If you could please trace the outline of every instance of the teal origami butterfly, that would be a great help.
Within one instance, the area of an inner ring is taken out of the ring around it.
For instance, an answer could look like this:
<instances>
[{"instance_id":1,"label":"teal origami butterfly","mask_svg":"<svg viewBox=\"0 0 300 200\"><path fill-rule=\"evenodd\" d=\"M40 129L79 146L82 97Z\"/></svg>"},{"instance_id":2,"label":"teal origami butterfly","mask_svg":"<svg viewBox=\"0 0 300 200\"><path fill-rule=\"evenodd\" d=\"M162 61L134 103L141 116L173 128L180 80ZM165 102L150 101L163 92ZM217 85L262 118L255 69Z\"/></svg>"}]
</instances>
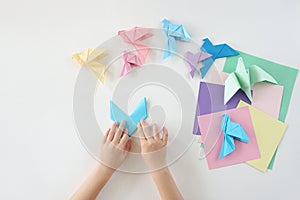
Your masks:
<instances>
[{"instance_id":1,"label":"teal origami butterfly","mask_svg":"<svg viewBox=\"0 0 300 200\"><path fill-rule=\"evenodd\" d=\"M235 150L235 146L234 139L236 139L242 142L247 143L248 143L249 139L247 135L241 125L230 121L230 117L228 114L224 114L223 117L222 124L222 128L224 135L224 139L222 145L221 151L219 157L219 159L221 159L231 153Z\"/></svg>"},{"instance_id":2,"label":"teal origami butterfly","mask_svg":"<svg viewBox=\"0 0 300 200\"><path fill-rule=\"evenodd\" d=\"M131 136L137 128L137 124L138 124L140 120L145 119L148 117L147 107L146 98L144 97L129 117L124 111L122 111L111 99L110 104L110 117L112 121L116 121L119 125L123 119L126 123L124 127L128 129L128 135Z\"/></svg>"},{"instance_id":3,"label":"teal origami butterfly","mask_svg":"<svg viewBox=\"0 0 300 200\"><path fill-rule=\"evenodd\" d=\"M191 37L190 35L183 26L184 25L178 24L174 24L169 21L170 20L165 19L162 21L163 29L163 30L167 38L167 39L163 56L163 59L165 59L177 52L176 41L177 40L188 42L190 41Z\"/></svg>"}]
</instances>

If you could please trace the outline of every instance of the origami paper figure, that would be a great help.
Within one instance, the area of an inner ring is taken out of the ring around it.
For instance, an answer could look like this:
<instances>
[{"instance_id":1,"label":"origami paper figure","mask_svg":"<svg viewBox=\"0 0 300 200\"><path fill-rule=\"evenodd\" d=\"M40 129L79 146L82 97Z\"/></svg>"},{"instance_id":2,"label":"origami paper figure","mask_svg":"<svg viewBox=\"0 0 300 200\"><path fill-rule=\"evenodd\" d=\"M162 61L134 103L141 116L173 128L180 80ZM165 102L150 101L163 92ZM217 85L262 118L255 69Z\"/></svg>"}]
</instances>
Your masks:
<instances>
[{"instance_id":1,"label":"origami paper figure","mask_svg":"<svg viewBox=\"0 0 300 200\"><path fill-rule=\"evenodd\" d=\"M177 52L176 44L176 40L186 41L186 42L190 41L191 37L189 33L187 32L183 26L184 25L176 24L172 24L169 20L165 19L162 22L164 32L167 37L167 39L163 56L163 59L165 59Z\"/></svg>"},{"instance_id":2,"label":"origami paper figure","mask_svg":"<svg viewBox=\"0 0 300 200\"><path fill-rule=\"evenodd\" d=\"M206 52L212 55L213 56L208 59L204 60L203 64L205 64L200 69L202 77L203 79L215 60L218 58L222 58L225 57L238 55L239 53L232 48L228 45L227 44L223 44L213 45L209 39L207 38L206 38L202 40L204 42L200 49L201 50Z\"/></svg>"},{"instance_id":3,"label":"origami paper figure","mask_svg":"<svg viewBox=\"0 0 300 200\"><path fill-rule=\"evenodd\" d=\"M277 81L269 74L265 71L259 67L255 65L250 66L248 69L246 69L242 58L240 57L238 60L237 66L235 72L231 73L228 77L225 82L224 100L224 104L226 104L234 95L239 89L242 89L245 93L249 99L251 102L252 100L251 89L254 84L256 83L265 81L271 83L277 84Z\"/></svg>"},{"instance_id":4,"label":"origami paper figure","mask_svg":"<svg viewBox=\"0 0 300 200\"><path fill-rule=\"evenodd\" d=\"M224 139L219 157L219 159L221 159L234 151L235 149L234 139L236 139L242 142L247 143L248 143L249 139L247 135L241 125L230 121L230 116L227 114L223 114L222 127L222 128L224 135Z\"/></svg>"},{"instance_id":5,"label":"origami paper figure","mask_svg":"<svg viewBox=\"0 0 300 200\"><path fill-rule=\"evenodd\" d=\"M112 121L114 121L118 122L119 125L123 119L126 123L125 128L129 129L128 130L128 135L131 136L137 128L137 124L138 124L140 120L145 119L148 117L147 107L146 98L144 97L136 108L129 117L124 111L123 111L112 101L110 101L110 117Z\"/></svg>"},{"instance_id":6,"label":"origami paper figure","mask_svg":"<svg viewBox=\"0 0 300 200\"><path fill-rule=\"evenodd\" d=\"M138 67L142 65L142 63L138 56L135 55L127 52L125 52L123 53L123 57L124 63L123 68L120 75L121 77L125 75L131 71L131 68L135 66Z\"/></svg>"},{"instance_id":7,"label":"origami paper figure","mask_svg":"<svg viewBox=\"0 0 300 200\"><path fill-rule=\"evenodd\" d=\"M201 51L200 51L195 54L191 53L193 52L187 51L185 55L185 57L189 66L190 66L191 71L190 72L191 77L193 78L196 70L197 68L198 63L212 56L211 54Z\"/></svg>"},{"instance_id":8,"label":"origami paper figure","mask_svg":"<svg viewBox=\"0 0 300 200\"><path fill-rule=\"evenodd\" d=\"M148 46L142 42L144 40L152 36L151 29L147 28L139 27L135 27L131 29L127 31L128 30L122 30L118 32L118 35L122 37L123 41L131 45L135 48L142 63L144 64L148 56L150 50Z\"/></svg>"},{"instance_id":9,"label":"origami paper figure","mask_svg":"<svg viewBox=\"0 0 300 200\"><path fill-rule=\"evenodd\" d=\"M76 53L72 55L72 59L74 59L82 66L88 67L94 72L101 82L102 83L104 82L105 70L105 65L99 63L99 60L105 56L106 56L106 53L104 49L96 48L88 48L87 50L80 53Z\"/></svg>"}]
</instances>

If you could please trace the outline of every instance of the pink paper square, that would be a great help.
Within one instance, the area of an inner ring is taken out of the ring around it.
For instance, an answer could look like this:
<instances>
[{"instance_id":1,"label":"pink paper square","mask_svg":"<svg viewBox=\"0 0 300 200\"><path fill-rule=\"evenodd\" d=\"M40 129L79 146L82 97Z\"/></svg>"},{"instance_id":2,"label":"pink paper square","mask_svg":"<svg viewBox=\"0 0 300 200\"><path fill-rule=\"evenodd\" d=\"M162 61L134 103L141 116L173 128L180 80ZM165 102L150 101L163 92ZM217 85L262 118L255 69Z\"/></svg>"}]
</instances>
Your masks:
<instances>
[{"instance_id":1,"label":"pink paper square","mask_svg":"<svg viewBox=\"0 0 300 200\"><path fill-rule=\"evenodd\" d=\"M252 105L257 108L270 115L277 119L279 115L280 111L281 104L283 92L284 87L283 86L262 82L263 83L255 84L253 87L253 98Z\"/></svg>"},{"instance_id":2,"label":"pink paper square","mask_svg":"<svg viewBox=\"0 0 300 200\"><path fill-rule=\"evenodd\" d=\"M232 165L242 163L246 161L260 158L260 152L258 147L249 109L248 107L243 107L241 108L233 109L210 114L198 116L198 122L200 127L201 135L204 145L204 149L209 169L212 169ZM221 126L222 122L222 114L227 113L230 117L232 122L238 123L242 126L249 138L249 142L245 143L235 140L235 151L223 158L219 160L219 156L224 138L223 133Z\"/></svg>"}]
</instances>

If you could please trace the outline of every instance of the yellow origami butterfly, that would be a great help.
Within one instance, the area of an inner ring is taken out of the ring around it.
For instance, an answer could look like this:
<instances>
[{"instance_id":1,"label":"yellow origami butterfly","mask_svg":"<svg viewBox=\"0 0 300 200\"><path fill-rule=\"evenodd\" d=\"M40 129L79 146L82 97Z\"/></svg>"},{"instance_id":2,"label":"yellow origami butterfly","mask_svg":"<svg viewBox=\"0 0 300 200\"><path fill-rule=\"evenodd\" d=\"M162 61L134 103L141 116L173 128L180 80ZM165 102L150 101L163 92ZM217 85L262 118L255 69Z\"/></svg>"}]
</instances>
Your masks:
<instances>
[{"instance_id":1,"label":"yellow origami butterfly","mask_svg":"<svg viewBox=\"0 0 300 200\"><path fill-rule=\"evenodd\" d=\"M104 83L105 69L105 65L99 63L99 60L105 56L106 56L106 53L104 49L96 48L88 48L88 49L82 52L73 54L71 59L75 59L81 66L89 67L96 75L99 79L101 83Z\"/></svg>"}]
</instances>

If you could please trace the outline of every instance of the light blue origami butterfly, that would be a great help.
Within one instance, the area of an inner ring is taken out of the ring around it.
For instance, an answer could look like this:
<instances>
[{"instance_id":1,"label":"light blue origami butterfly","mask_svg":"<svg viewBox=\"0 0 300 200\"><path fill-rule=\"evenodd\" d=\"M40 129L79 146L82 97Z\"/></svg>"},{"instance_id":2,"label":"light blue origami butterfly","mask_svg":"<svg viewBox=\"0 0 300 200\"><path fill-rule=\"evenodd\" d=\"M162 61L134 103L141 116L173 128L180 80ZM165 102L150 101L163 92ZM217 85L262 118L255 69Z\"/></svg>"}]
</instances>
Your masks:
<instances>
[{"instance_id":1,"label":"light blue origami butterfly","mask_svg":"<svg viewBox=\"0 0 300 200\"><path fill-rule=\"evenodd\" d=\"M125 128L129 129L128 130L128 135L131 136L137 128L137 124L138 124L140 120L145 119L148 117L147 107L146 98L144 97L129 117L124 111L122 111L111 99L110 104L110 117L112 121L116 121L119 125L123 119L126 123Z\"/></svg>"},{"instance_id":2,"label":"light blue origami butterfly","mask_svg":"<svg viewBox=\"0 0 300 200\"><path fill-rule=\"evenodd\" d=\"M165 34L167 37L167 39L163 56L163 59L165 59L177 52L176 44L176 40L186 41L186 42L190 41L191 37L189 33L187 32L183 26L183 25L178 24L174 24L169 21L170 20L164 19L162 22L163 26L163 30Z\"/></svg>"},{"instance_id":3,"label":"light blue origami butterfly","mask_svg":"<svg viewBox=\"0 0 300 200\"><path fill-rule=\"evenodd\" d=\"M223 117L222 124L222 128L224 135L224 140L222 144L221 153L220 151L219 159L221 159L231 153L235 150L235 146L234 139L236 139L242 142L247 143L248 143L249 139L247 135L241 125L230 121L230 117L228 114L224 114Z\"/></svg>"}]
</instances>

